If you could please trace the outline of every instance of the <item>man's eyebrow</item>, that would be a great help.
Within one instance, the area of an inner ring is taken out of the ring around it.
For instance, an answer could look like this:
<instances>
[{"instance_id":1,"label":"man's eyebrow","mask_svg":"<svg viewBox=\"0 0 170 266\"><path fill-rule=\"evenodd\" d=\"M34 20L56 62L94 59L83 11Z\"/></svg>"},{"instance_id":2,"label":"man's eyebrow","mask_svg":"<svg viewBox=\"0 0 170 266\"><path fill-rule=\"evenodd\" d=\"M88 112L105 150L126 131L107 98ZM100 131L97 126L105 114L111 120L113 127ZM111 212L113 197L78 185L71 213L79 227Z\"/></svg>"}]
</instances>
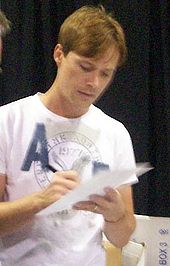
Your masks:
<instances>
[{"instance_id":1,"label":"man's eyebrow","mask_svg":"<svg viewBox=\"0 0 170 266\"><path fill-rule=\"evenodd\" d=\"M92 63L84 59L78 59L79 62L85 64L87 64L92 67L96 66Z\"/></svg>"},{"instance_id":2,"label":"man's eyebrow","mask_svg":"<svg viewBox=\"0 0 170 266\"><path fill-rule=\"evenodd\" d=\"M77 60L81 63L89 65L89 67L91 67L96 68L95 64L91 62L87 61L89 60L82 59ZM114 72L117 70L113 68L105 68L107 69L102 69L105 71L111 73L109 72Z\"/></svg>"},{"instance_id":3,"label":"man's eyebrow","mask_svg":"<svg viewBox=\"0 0 170 266\"><path fill-rule=\"evenodd\" d=\"M111 69L109 68L107 69L103 70L110 73L114 72L113 73L117 70L116 69L112 68Z\"/></svg>"}]
</instances>

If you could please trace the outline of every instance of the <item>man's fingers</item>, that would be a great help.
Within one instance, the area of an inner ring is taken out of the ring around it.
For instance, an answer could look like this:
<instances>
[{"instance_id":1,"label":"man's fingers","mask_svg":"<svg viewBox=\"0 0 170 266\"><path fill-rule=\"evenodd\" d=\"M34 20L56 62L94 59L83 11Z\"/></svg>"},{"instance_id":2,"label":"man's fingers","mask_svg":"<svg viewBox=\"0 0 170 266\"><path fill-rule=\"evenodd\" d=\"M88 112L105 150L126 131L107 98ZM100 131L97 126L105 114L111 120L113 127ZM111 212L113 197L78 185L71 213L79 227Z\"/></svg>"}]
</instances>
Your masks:
<instances>
[{"instance_id":1,"label":"man's fingers","mask_svg":"<svg viewBox=\"0 0 170 266\"><path fill-rule=\"evenodd\" d=\"M105 195L106 199L112 202L114 202L117 198L118 197L120 196L120 192L119 194L118 190L114 189L110 187L106 187L105 189L104 187Z\"/></svg>"},{"instance_id":2,"label":"man's fingers","mask_svg":"<svg viewBox=\"0 0 170 266\"><path fill-rule=\"evenodd\" d=\"M55 185L58 186L60 185L61 186L65 187L69 189L73 189L77 187L79 185L79 181L78 183L77 180L72 179L68 179L62 176L56 176L55 179L54 178L51 184L55 186Z\"/></svg>"},{"instance_id":3,"label":"man's fingers","mask_svg":"<svg viewBox=\"0 0 170 266\"><path fill-rule=\"evenodd\" d=\"M79 210L83 210L92 212L97 213L102 213L101 209L102 208L93 202L91 201L80 201L82 202L77 202L73 207L73 209Z\"/></svg>"},{"instance_id":4,"label":"man's fingers","mask_svg":"<svg viewBox=\"0 0 170 266\"><path fill-rule=\"evenodd\" d=\"M55 179L60 176L61 177L63 177L65 179L74 180L72 181L80 182L80 180L79 176L77 172L73 170L68 170L70 171L65 171L55 172L53 178L54 179Z\"/></svg>"},{"instance_id":5,"label":"man's fingers","mask_svg":"<svg viewBox=\"0 0 170 266\"><path fill-rule=\"evenodd\" d=\"M65 186L65 187L69 189L73 189L79 185L80 183L80 179L77 172L75 171L69 170L71 171L66 171L56 172L53 177L52 182L52 184Z\"/></svg>"}]
</instances>

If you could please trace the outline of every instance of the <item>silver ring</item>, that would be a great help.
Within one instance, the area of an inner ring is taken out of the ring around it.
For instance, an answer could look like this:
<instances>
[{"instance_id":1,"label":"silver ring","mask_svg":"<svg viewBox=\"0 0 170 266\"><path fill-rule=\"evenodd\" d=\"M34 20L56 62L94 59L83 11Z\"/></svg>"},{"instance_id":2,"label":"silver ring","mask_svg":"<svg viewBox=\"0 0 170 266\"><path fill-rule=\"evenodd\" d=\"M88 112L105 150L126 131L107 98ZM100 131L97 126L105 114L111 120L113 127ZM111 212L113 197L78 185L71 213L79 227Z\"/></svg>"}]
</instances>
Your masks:
<instances>
[{"instance_id":1,"label":"silver ring","mask_svg":"<svg viewBox=\"0 0 170 266\"><path fill-rule=\"evenodd\" d=\"M96 211L98 207L96 204L93 210L94 211Z\"/></svg>"}]
</instances>

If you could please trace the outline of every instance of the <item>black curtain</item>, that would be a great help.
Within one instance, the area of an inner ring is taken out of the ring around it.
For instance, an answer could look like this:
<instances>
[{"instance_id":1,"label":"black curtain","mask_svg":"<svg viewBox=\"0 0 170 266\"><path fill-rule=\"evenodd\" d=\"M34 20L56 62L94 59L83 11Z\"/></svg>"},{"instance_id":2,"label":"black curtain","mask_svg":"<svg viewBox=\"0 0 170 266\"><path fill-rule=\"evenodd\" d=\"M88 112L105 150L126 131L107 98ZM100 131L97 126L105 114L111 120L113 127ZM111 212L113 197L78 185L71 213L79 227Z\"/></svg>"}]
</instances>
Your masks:
<instances>
[{"instance_id":1,"label":"black curtain","mask_svg":"<svg viewBox=\"0 0 170 266\"><path fill-rule=\"evenodd\" d=\"M0 78L1 85L0 102L1 105L12 101L35 93L39 91L43 92L47 90L52 83L56 74L56 70L53 58L53 50L57 40L58 31L60 26L66 17L79 7L88 4L93 5L102 4L110 11L114 11L115 16L122 25L125 30L129 54L126 65L119 70L113 82L103 98L98 101L97 105L105 111L109 115L123 122L129 131L132 138L137 162L149 161L154 167L153 171L140 177L139 183L133 186L134 192L135 213L157 216L170 216L170 197L169 193L170 189L169 183L170 175L170 139L169 135L170 115L169 93L170 89L170 34L169 5L168 1L133 1L117 0L94 1L42 0L25 0L20 1L16 0L3 0L0 6L12 23L11 33L4 39L3 72Z\"/></svg>"}]
</instances>

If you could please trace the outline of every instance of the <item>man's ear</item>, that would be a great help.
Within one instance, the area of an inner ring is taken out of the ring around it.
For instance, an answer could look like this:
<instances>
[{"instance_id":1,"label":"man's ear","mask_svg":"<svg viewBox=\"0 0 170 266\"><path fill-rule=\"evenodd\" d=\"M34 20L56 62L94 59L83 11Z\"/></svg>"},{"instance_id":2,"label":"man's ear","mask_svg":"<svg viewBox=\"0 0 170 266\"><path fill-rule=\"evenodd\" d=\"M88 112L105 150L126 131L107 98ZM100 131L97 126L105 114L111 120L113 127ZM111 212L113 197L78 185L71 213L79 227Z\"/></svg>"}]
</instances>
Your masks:
<instances>
[{"instance_id":1,"label":"man's ear","mask_svg":"<svg viewBox=\"0 0 170 266\"><path fill-rule=\"evenodd\" d=\"M54 49L53 57L58 67L60 65L64 56L63 49L62 45L61 44L57 44Z\"/></svg>"}]
</instances>

